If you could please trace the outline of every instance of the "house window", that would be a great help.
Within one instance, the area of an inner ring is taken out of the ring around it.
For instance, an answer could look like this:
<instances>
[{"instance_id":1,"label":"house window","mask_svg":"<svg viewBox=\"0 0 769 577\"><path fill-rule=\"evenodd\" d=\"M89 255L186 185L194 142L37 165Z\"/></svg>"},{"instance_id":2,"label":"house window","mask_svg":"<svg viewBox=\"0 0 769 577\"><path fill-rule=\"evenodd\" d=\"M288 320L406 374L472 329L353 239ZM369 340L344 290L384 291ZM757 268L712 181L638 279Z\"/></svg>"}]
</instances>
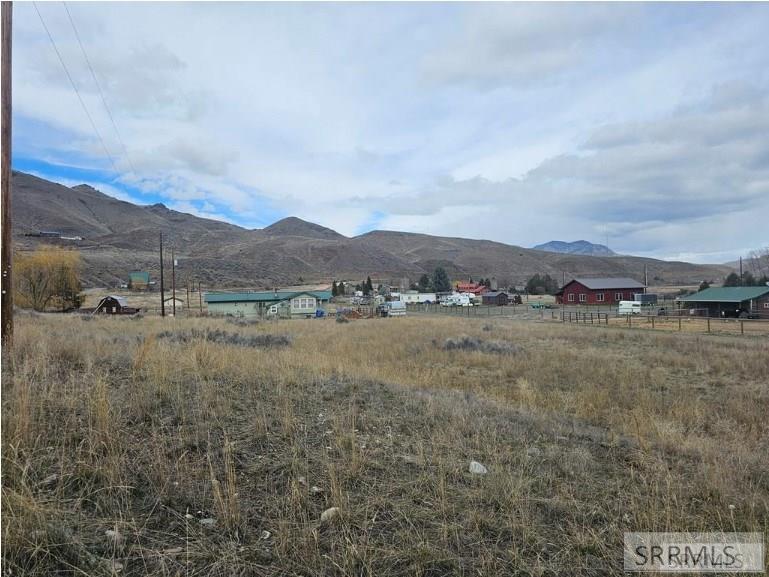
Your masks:
<instances>
[{"instance_id":1,"label":"house window","mask_svg":"<svg viewBox=\"0 0 769 577\"><path fill-rule=\"evenodd\" d=\"M615 299L616 301L620 301L623 300L623 293L621 292L616 292L615 295Z\"/></svg>"},{"instance_id":2,"label":"house window","mask_svg":"<svg viewBox=\"0 0 769 577\"><path fill-rule=\"evenodd\" d=\"M574 293L569 293L568 296L568 301L570 302L574 302L575 298L573 297L575 297Z\"/></svg>"},{"instance_id":3,"label":"house window","mask_svg":"<svg viewBox=\"0 0 769 577\"><path fill-rule=\"evenodd\" d=\"M292 309L302 310L311 309L315 307L315 298L309 297L302 297L298 298L292 299Z\"/></svg>"},{"instance_id":4,"label":"house window","mask_svg":"<svg viewBox=\"0 0 769 577\"><path fill-rule=\"evenodd\" d=\"M580 293L579 296L579 302L583 303L586 302L587 298L587 295L584 293Z\"/></svg>"},{"instance_id":5,"label":"house window","mask_svg":"<svg viewBox=\"0 0 769 577\"><path fill-rule=\"evenodd\" d=\"M769 309L769 301L768 301L764 303L763 304L763 308L768 309Z\"/></svg>"},{"instance_id":6,"label":"house window","mask_svg":"<svg viewBox=\"0 0 769 577\"><path fill-rule=\"evenodd\" d=\"M604 293L596 293L596 302L604 302Z\"/></svg>"}]
</instances>

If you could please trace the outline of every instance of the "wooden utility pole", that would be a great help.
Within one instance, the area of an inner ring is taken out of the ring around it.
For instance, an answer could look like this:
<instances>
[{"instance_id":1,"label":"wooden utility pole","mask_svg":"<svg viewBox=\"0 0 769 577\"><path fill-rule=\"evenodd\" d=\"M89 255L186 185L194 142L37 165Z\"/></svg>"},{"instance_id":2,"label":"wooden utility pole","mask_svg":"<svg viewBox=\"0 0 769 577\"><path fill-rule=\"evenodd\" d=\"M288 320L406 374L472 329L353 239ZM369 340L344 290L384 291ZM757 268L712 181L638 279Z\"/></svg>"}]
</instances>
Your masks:
<instances>
[{"instance_id":1,"label":"wooden utility pole","mask_svg":"<svg viewBox=\"0 0 769 577\"><path fill-rule=\"evenodd\" d=\"M176 315L176 300L175 291L176 287L175 276L175 268L176 264L175 255L174 249L172 247L172 311L174 318Z\"/></svg>"},{"instance_id":2,"label":"wooden utility pole","mask_svg":"<svg viewBox=\"0 0 769 577\"><path fill-rule=\"evenodd\" d=\"M163 236L161 231L160 236L160 280L161 302L161 316L165 317L165 310L164 287L164 275L163 252Z\"/></svg>"},{"instance_id":3,"label":"wooden utility pole","mask_svg":"<svg viewBox=\"0 0 769 577\"><path fill-rule=\"evenodd\" d=\"M186 306L187 314L189 314L190 300L190 284L189 275L187 276L186 285Z\"/></svg>"},{"instance_id":4,"label":"wooden utility pole","mask_svg":"<svg viewBox=\"0 0 769 577\"><path fill-rule=\"evenodd\" d=\"M742 258L740 255L739 262L739 268L740 282L740 286L743 286L743 263Z\"/></svg>"},{"instance_id":5,"label":"wooden utility pole","mask_svg":"<svg viewBox=\"0 0 769 577\"><path fill-rule=\"evenodd\" d=\"M201 283L199 280L198 284L199 300L199 307L201 315L202 315L203 310L202 305L202 296L201 287Z\"/></svg>"},{"instance_id":6,"label":"wooden utility pole","mask_svg":"<svg viewBox=\"0 0 769 577\"><path fill-rule=\"evenodd\" d=\"M11 191L11 184L12 100L12 1L3 1L1 6L2 34L1 43L2 54L0 66L2 75L1 90L2 109L0 121L2 122L1 132L0 181L1 191L0 196L1 208L2 246L1 250L2 270L1 306L2 346L12 343L13 333L13 305L12 246Z\"/></svg>"}]
</instances>

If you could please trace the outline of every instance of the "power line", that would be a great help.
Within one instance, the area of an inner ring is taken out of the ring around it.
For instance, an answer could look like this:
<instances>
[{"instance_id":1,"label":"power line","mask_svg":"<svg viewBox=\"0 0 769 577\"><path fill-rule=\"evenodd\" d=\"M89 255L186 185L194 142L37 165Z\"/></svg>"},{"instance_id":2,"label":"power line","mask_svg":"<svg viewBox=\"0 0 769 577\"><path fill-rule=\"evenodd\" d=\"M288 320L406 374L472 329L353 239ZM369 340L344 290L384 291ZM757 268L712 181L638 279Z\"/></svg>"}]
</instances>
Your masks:
<instances>
[{"instance_id":1,"label":"power line","mask_svg":"<svg viewBox=\"0 0 769 577\"><path fill-rule=\"evenodd\" d=\"M102 102L106 110L119 141L122 147L132 172L138 176L135 169L127 148L120 132L118 128L111 110L107 102L100 84L89 59L76 26L66 3L64 0L62 3L65 9L76 38L84 57L100 96Z\"/></svg>"},{"instance_id":2,"label":"power line","mask_svg":"<svg viewBox=\"0 0 769 577\"><path fill-rule=\"evenodd\" d=\"M37 13L42 25L45 30L53 48L72 86L85 113L89 120L91 125L99 140L105 153L109 160L116 175L120 175L112 156L109 152L99 131L91 115L88 110L82 97L74 81L50 32L37 6L37 3L33 1L33 5Z\"/></svg>"}]
</instances>

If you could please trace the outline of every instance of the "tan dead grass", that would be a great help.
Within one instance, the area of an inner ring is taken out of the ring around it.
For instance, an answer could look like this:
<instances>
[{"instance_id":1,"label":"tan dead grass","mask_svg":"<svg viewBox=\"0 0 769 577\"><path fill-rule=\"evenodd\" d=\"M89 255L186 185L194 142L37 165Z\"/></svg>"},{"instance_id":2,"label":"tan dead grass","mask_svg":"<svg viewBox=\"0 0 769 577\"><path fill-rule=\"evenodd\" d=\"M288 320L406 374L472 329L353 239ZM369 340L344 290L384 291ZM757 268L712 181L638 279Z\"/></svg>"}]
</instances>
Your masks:
<instances>
[{"instance_id":1,"label":"tan dead grass","mask_svg":"<svg viewBox=\"0 0 769 577\"><path fill-rule=\"evenodd\" d=\"M769 343L765 340L616 329L590 330L570 325L466 318L413 317L336 323L312 320L236 326L217 319L106 318L85 322L74 316L32 315L19 318L15 349L3 361L3 557L15 574L43 575L58 572L145 575L284 575L605 574L619 574L623 530L733 530L767 532L769 525ZM266 333L290 335L292 345L280 348L247 348L197 338L185 343L154 337L164 331L190 331L222 330L247 337ZM443 341L463 335L512 343L523 349L514 356L442 349ZM320 524L320 513L330 506L342 510L338 524ZM470 459L487 465L489 475L477 478L466 472ZM117 541L104 535L108 529L122 536Z\"/></svg>"}]
</instances>

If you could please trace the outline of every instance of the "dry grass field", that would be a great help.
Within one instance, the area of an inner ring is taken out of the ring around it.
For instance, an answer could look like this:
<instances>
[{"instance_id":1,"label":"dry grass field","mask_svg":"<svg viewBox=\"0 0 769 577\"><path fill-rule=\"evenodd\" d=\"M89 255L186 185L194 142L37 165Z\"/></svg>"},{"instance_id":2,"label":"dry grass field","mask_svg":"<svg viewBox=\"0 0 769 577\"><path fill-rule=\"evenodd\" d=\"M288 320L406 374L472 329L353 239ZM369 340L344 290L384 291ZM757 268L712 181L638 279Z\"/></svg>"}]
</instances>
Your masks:
<instances>
[{"instance_id":1,"label":"dry grass field","mask_svg":"<svg viewBox=\"0 0 769 577\"><path fill-rule=\"evenodd\" d=\"M2 359L2 565L5 575L333 575L337 576L548 575L621 575L623 531L769 531L769 343L766 339L622 329L590 330L580 326L496 319L429 316L338 322L307 320L256 324L205 318L100 318L60 315L19 315L14 349ZM485 465L487 475L468 472L471 460Z\"/></svg>"}]
</instances>

